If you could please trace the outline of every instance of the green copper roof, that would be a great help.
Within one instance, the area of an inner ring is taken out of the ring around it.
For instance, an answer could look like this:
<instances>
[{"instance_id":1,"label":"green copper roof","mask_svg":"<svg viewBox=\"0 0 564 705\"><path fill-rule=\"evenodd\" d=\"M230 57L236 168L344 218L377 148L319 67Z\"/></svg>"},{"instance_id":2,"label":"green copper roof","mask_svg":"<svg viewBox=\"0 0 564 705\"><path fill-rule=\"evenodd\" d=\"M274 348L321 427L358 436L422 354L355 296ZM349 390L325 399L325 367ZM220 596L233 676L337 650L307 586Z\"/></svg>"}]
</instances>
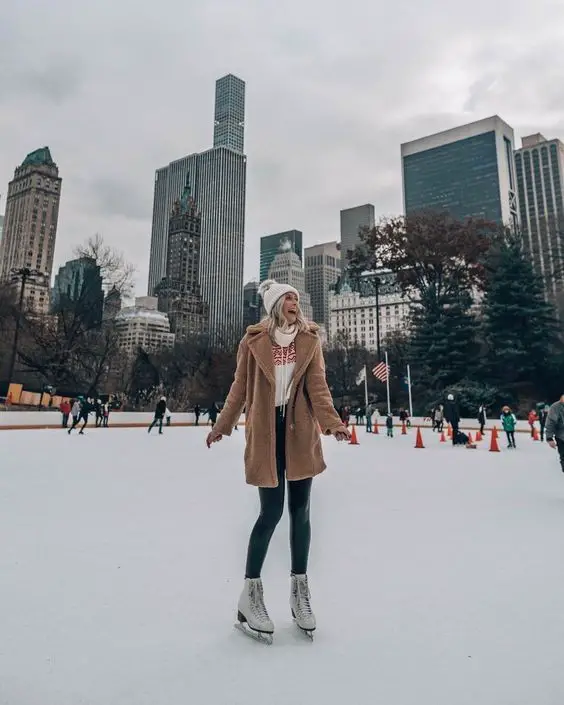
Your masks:
<instances>
[{"instance_id":1,"label":"green copper roof","mask_svg":"<svg viewBox=\"0 0 564 705\"><path fill-rule=\"evenodd\" d=\"M29 153L26 157L21 166L39 165L43 165L56 166L52 159L51 154L49 148L46 146Z\"/></svg>"}]
</instances>

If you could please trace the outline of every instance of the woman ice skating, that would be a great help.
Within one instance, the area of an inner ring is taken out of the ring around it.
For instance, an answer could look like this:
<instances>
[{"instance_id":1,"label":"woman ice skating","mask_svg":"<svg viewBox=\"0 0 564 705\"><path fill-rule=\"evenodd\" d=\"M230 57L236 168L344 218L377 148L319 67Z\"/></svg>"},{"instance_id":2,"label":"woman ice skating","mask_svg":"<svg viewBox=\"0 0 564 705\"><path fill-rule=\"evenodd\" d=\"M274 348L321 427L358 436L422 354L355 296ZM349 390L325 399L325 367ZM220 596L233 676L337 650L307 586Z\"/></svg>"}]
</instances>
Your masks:
<instances>
[{"instance_id":1,"label":"woman ice skating","mask_svg":"<svg viewBox=\"0 0 564 705\"><path fill-rule=\"evenodd\" d=\"M307 572L311 528L309 515L312 478L325 470L319 430L340 440L349 440L350 434L335 411L325 377L325 367L317 326L306 322L300 310L298 291L292 286L267 279L259 288L267 315L261 323L249 327L239 346L235 378L217 424L207 437L207 446L231 434L243 408L246 407L246 427L245 470L247 483L259 487L260 513L249 539L244 587L238 603L238 626L247 633L271 644L274 626L265 607L261 572L271 538L283 512L286 479L290 520L291 573L290 607L298 627L311 636L317 625L311 606Z\"/></svg>"},{"instance_id":2,"label":"woman ice skating","mask_svg":"<svg viewBox=\"0 0 564 705\"><path fill-rule=\"evenodd\" d=\"M512 412L509 406L503 406L502 413L500 419L504 430L506 433L508 441L508 448L516 449L515 440L515 431L517 423L517 420L515 416Z\"/></svg>"}]
</instances>

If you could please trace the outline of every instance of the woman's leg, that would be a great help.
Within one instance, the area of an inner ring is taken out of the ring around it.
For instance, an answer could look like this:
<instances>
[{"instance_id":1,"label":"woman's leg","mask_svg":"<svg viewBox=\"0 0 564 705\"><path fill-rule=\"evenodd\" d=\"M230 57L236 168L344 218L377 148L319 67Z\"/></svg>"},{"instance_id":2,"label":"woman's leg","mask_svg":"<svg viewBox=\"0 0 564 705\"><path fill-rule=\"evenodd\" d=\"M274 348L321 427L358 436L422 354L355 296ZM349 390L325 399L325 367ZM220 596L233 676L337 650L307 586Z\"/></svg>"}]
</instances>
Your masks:
<instances>
[{"instance_id":1,"label":"woman's leg","mask_svg":"<svg viewBox=\"0 0 564 705\"><path fill-rule=\"evenodd\" d=\"M273 533L283 513L285 489L284 476L279 474L279 483L277 488L259 488L260 506L260 514L252 530L249 541L247 556L245 578L259 579Z\"/></svg>"},{"instance_id":2,"label":"woman's leg","mask_svg":"<svg viewBox=\"0 0 564 705\"><path fill-rule=\"evenodd\" d=\"M288 482L288 502L290 521L291 572L297 575L307 574L307 569L311 537L310 508L310 498L312 482L312 478Z\"/></svg>"},{"instance_id":3,"label":"woman's leg","mask_svg":"<svg viewBox=\"0 0 564 705\"><path fill-rule=\"evenodd\" d=\"M508 446L511 447L512 445L511 437L511 433L510 431L506 431L507 440L508 442Z\"/></svg>"},{"instance_id":4,"label":"woman's leg","mask_svg":"<svg viewBox=\"0 0 564 705\"><path fill-rule=\"evenodd\" d=\"M277 488L259 488L259 494L261 507L259 516L252 530L248 547L245 577L253 579L260 577L263 565L273 533L283 513L285 493L285 419L282 415L281 410L277 407L276 414L276 456L278 483Z\"/></svg>"}]
</instances>

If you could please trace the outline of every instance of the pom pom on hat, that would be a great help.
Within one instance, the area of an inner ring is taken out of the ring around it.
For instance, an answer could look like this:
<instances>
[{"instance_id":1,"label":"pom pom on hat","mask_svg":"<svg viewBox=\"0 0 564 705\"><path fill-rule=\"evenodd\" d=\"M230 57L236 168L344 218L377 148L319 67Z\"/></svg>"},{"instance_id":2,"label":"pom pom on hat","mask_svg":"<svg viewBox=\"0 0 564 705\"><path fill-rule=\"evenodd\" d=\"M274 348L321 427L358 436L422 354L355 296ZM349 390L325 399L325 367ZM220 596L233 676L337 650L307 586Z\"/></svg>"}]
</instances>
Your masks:
<instances>
[{"instance_id":1,"label":"pom pom on hat","mask_svg":"<svg viewBox=\"0 0 564 705\"><path fill-rule=\"evenodd\" d=\"M269 316L272 310L272 309L281 296L283 296L288 293L294 293L299 298L299 292L292 286L288 284L279 283L274 280L266 280L261 283L258 289L258 293L262 297L265 309Z\"/></svg>"}]
</instances>

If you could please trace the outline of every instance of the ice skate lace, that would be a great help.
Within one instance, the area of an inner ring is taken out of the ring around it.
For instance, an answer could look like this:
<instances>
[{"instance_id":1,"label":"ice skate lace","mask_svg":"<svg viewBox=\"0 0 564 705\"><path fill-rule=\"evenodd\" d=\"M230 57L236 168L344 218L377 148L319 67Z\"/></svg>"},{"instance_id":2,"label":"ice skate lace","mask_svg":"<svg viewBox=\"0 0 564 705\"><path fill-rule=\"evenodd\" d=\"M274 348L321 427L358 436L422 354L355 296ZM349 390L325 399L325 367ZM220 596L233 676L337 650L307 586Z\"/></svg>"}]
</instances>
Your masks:
<instances>
[{"instance_id":1,"label":"ice skate lace","mask_svg":"<svg viewBox=\"0 0 564 705\"><path fill-rule=\"evenodd\" d=\"M302 615L312 615L312 610L310 602L310 593L307 578L303 579L296 579L296 586L295 590L297 599L297 605L298 609Z\"/></svg>"},{"instance_id":2,"label":"ice skate lace","mask_svg":"<svg viewBox=\"0 0 564 705\"><path fill-rule=\"evenodd\" d=\"M250 604L253 615L262 621L270 619L264 603L263 590L261 583L253 583L250 587Z\"/></svg>"}]
</instances>

